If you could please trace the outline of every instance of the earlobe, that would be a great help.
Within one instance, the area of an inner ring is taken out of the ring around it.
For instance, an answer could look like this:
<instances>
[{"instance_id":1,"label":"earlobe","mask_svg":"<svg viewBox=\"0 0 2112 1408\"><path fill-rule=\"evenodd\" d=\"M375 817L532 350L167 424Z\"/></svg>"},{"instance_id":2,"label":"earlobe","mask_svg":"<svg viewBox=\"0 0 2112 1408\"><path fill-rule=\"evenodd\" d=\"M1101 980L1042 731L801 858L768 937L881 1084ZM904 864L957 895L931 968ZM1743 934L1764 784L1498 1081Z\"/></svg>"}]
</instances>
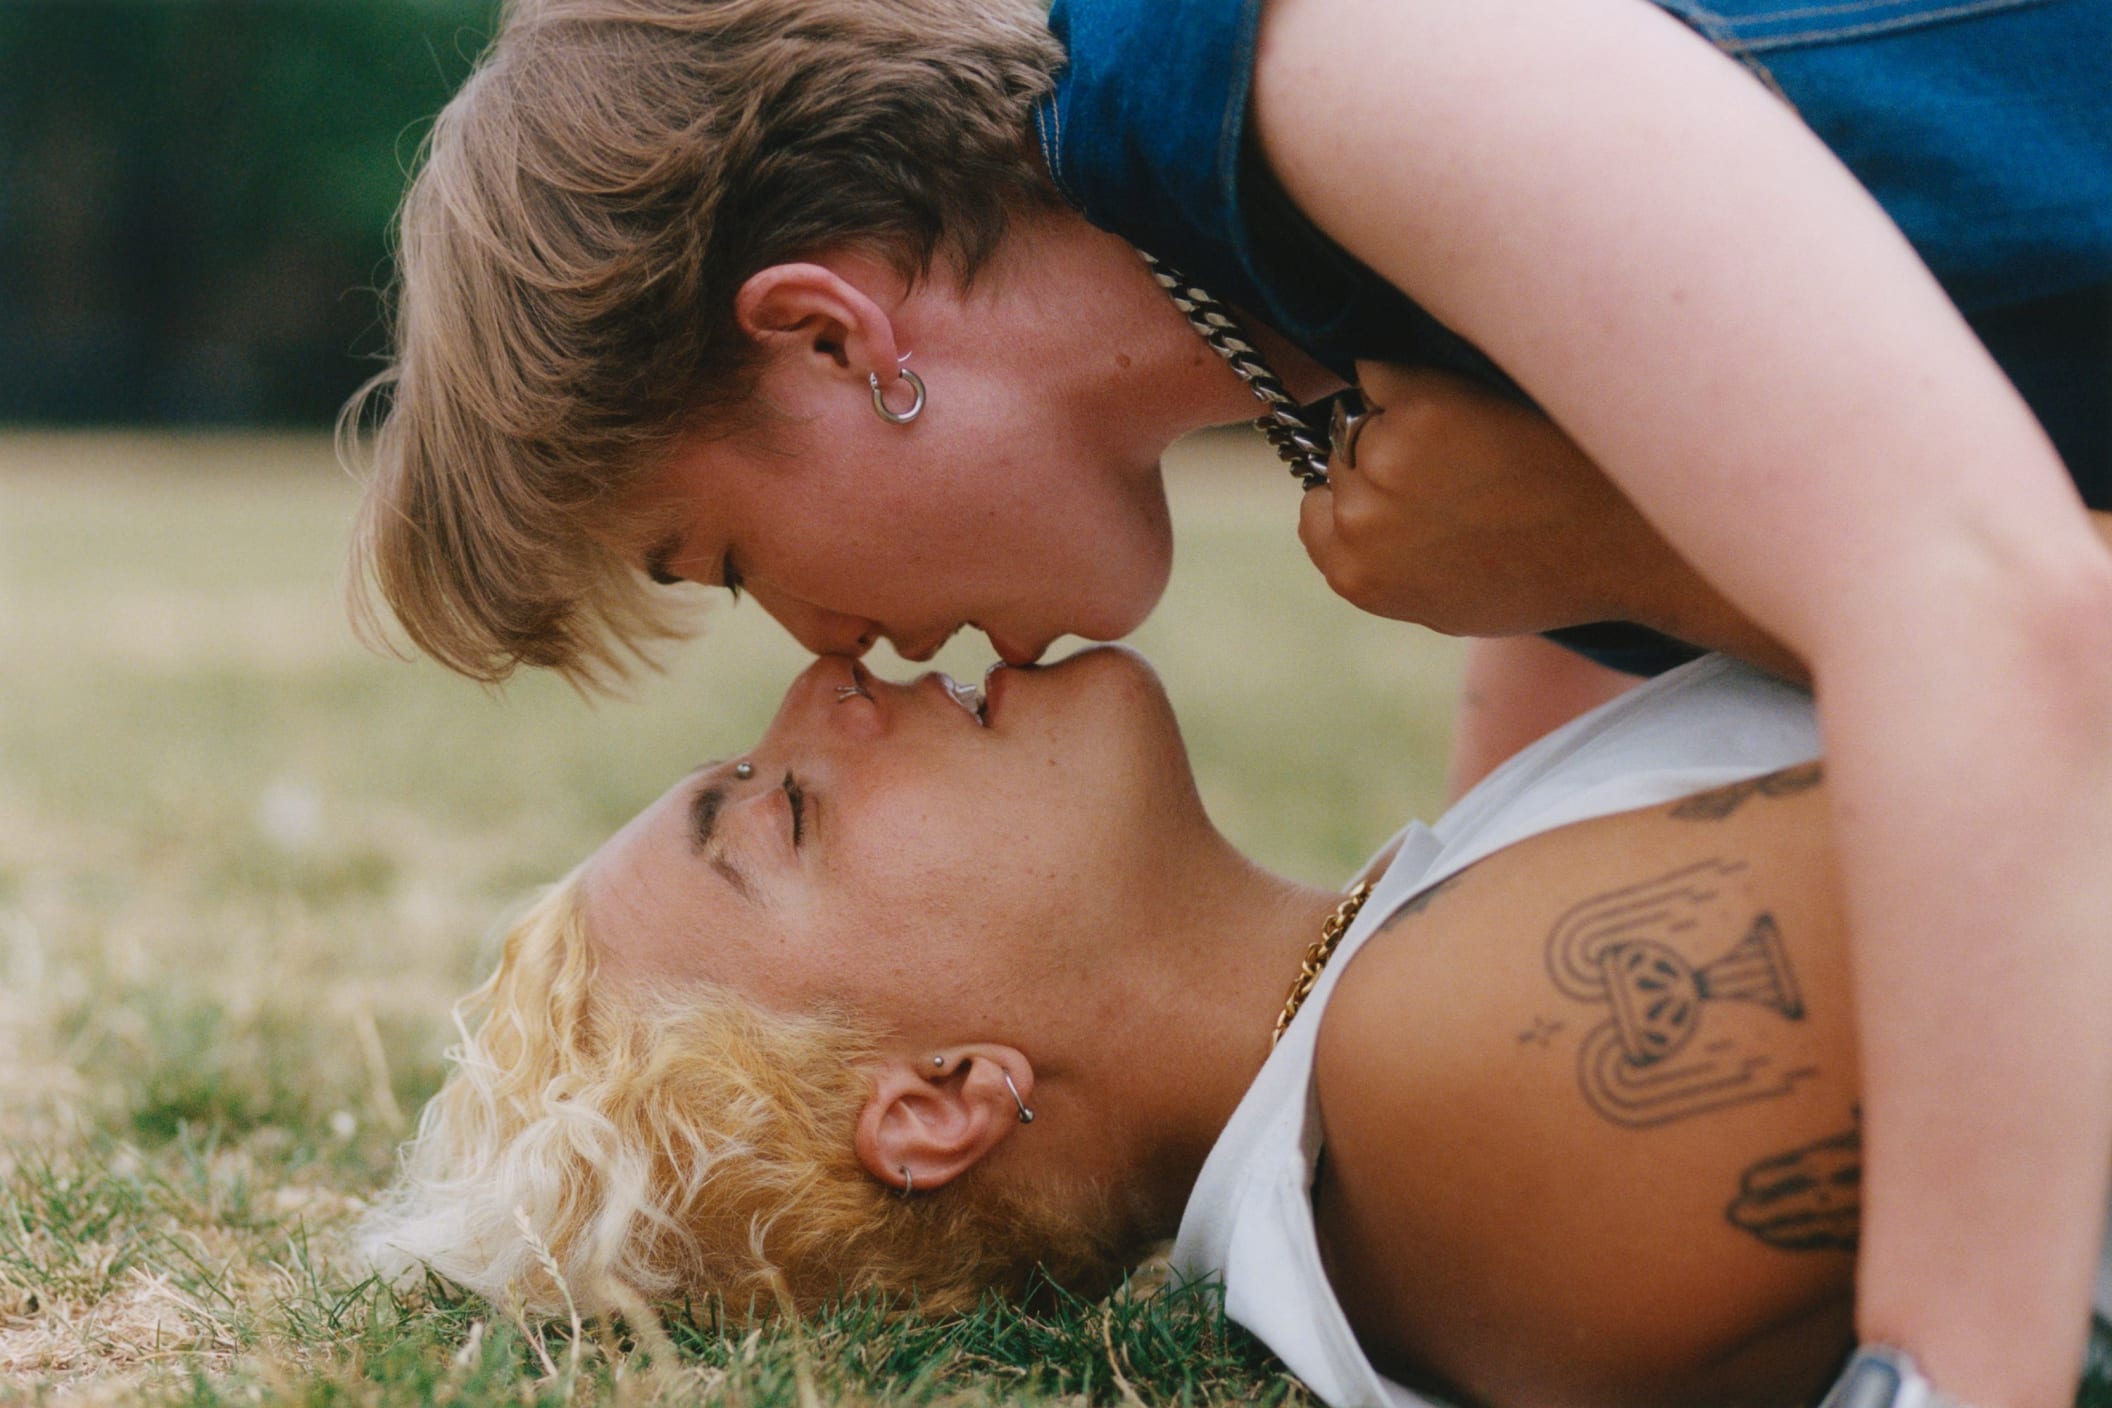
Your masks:
<instances>
[{"instance_id":1,"label":"earlobe","mask_svg":"<svg viewBox=\"0 0 2112 1408\"><path fill-rule=\"evenodd\" d=\"M929 1192L968 1172L1022 1125L1013 1091L1031 1090L1034 1072L1023 1054L1012 1048L981 1044L939 1056L890 1056L873 1065L874 1088L860 1116L854 1138L860 1161L875 1178L901 1191Z\"/></svg>"},{"instance_id":2,"label":"earlobe","mask_svg":"<svg viewBox=\"0 0 2112 1408\"><path fill-rule=\"evenodd\" d=\"M884 308L852 281L818 262L771 265L748 278L733 300L736 323L751 340L783 354L810 356L862 382L877 372L884 382L892 379L901 361L893 320Z\"/></svg>"}]
</instances>

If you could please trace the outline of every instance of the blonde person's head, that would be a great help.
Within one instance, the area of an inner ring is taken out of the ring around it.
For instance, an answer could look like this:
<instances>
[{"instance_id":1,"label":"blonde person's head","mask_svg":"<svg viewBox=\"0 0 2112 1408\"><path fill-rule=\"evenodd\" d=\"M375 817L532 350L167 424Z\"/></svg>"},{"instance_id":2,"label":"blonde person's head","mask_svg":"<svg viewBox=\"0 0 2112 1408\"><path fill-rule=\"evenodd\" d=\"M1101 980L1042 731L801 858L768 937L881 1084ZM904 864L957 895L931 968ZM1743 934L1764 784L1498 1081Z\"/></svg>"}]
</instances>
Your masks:
<instances>
[{"instance_id":1,"label":"blonde person's head","mask_svg":"<svg viewBox=\"0 0 2112 1408\"><path fill-rule=\"evenodd\" d=\"M1061 58L1036 0L513 0L488 53L436 122L400 214L393 363L348 405L339 425L345 457L372 461L355 551L356 616L371 638L380 594L417 646L470 677L497 682L521 664L555 667L579 682L607 681L682 628L635 570L637 490L683 434L740 429L752 384L754 350L735 325L731 303L746 277L771 264L848 246L877 254L912 279L943 265L950 277L970 278L999 245L1011 215L1052 199L1025 146L1029 112Z\"/></svg>"},{"instance_id":2,"label":"blonde person's head","mask_svg":"<svg viewBox=\"0 0 2112 1408\"><path fill-rule=\"evenodd\" d=\"M452 1068L405 1153L399 1178L363 1225L361 1243L370 1260L396 1274L428 1268L500 1305L561 1314L567 1293L583 1312L618 1308L631 1296L721 1301L735 1315L790 1305L803 1312L842 1294L874 1293L937 1311L964 1307L985 1293L1020 1294L1039 1265L1060 1285L1096 1286L1120 1270L1112 1221L1090 1197L1037 1192L976 1169L941 1188L906 1199L870 1176L853 1149L853 1128L873 1086L862 1064L875 1049L876 1030L848 1013L774 1013L716 985L655 991L600 977L577 872L544 895L510 931L497 971L459 1006Z\"/></svg>"}]
</instances>

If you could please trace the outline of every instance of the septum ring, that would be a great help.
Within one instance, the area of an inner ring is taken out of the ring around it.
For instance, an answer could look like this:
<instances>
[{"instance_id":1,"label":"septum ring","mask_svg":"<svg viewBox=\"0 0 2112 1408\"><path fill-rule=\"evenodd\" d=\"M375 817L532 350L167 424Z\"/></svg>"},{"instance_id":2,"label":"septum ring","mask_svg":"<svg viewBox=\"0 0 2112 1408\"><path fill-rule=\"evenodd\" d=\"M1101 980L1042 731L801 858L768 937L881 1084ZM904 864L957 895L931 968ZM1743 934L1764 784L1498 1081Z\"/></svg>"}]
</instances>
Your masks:
<instances>
[{"instance_id":1,"label":"septum ring","mask_svg":"<svg viewBox=\"0 0 2112 1408\"><path fill-rule=\"evenodd\" d=\"M869 373L869 383L873 408L882 419L892 424L906 425L917 419L925 408L927 397L925 384L915 372L905 367L898 369L898 376L909 383L913 392L913 401L905 411L897 412L888 407L877 371Z\"/></svg>"},{"instance_id":2,"label":"septum ring","mask_svg":"<svg viewBox=\"0 0 2112 1408\"><path fill-rule=\"evenodd\" d=\"M835 686L836 701L843 704L853 698L864 698L869 700L874 698L862 682L855 682L850 684Z\"/></svg>"},{"instance_id":3,"label":"septum ring","mask_svg":"<svg viewBox=\"0 0 2112 1408\"><path fill-rule=\"evenodd\" d=\"M1343 467L1354 470L1356 466L1355 448L1365 424L1383 413L1383 408L1371 408L1359 388L1353 388L1334 399L1330 423L1330 437L1333 453ZM1352 401L1357 405L1355 411L1349 408Z\"/></svg>"}]
</instances>

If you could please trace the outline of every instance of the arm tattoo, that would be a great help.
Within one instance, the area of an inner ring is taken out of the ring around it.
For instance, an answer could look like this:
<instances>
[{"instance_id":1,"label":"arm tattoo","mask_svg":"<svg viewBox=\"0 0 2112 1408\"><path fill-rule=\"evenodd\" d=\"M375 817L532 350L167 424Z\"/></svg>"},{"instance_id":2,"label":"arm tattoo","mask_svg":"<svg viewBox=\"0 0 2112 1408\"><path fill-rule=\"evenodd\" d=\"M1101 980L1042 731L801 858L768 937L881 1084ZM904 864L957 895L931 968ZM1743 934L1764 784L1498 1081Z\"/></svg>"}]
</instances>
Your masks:
<instances>
[{"instance_id":1,"label":"arm tattoo","mask_svg":"<svg viewBox=\"0 0 2112 1408\"><path fill-rule=\"evenodd\" d=\"M1862 1154L1859 1127L1754 1163L1742 1173L1738 1196L1726 1207L1726 1220L1770 1246L1787 1251L1857 1251L1859 1242Z\"/></svg>"},{"instance_id":2,"label":"arm tattoo","mask_svg":"<svg viewBox=\"0 0 2112 1408\"><path fill-rule=\"evenodd\" d=\"M1694 795L1675 805L1668 814L1677 820L1718 821L1727 818L1754 797L1775 798L1797 794L1816 786L1822 779L1822 767L1818 762L1812 762Z\"/></svg>"},{"instance_id":3,"label":"arm tattoo","mask_svg":"<svg viewBox=\"0 0 2112 1408\"><path fill-rule=\"evenodd\" d=\"M1372 933L1374 938L1390 929L1400 921L1423 913L1442 894L1455 888L1465 879L1466 871L1460 871L1417 893L1391 911Z\"/></svg>"},{"instance_id":4,"label":"arm tattoo","mask_svg":"<svg viewBox=\"0 0 2112 1408\"><path fill-rule=\"evenodd\" d=\"M1607 1008L1607 1019L1585 1036L1579 1047L1579 1082L1587 1101L1606 1120L1632 1128L1650 1127L1739 1103L1787 1094L1816 1071L1811 1065L1784 1066L1769 1046L1782 1025L1804 1020L1803 1001L1774 917L1739 903L1727 884L1747 866L1718 859L1703 861L1641 883L1583 900L1559 918L1546 943L1546 965L1556 988L1568 997ZM1710 1012L1734 1004L1763 1015L1760 1022L1709 1020Z\"/></svg>"}]
</instances>

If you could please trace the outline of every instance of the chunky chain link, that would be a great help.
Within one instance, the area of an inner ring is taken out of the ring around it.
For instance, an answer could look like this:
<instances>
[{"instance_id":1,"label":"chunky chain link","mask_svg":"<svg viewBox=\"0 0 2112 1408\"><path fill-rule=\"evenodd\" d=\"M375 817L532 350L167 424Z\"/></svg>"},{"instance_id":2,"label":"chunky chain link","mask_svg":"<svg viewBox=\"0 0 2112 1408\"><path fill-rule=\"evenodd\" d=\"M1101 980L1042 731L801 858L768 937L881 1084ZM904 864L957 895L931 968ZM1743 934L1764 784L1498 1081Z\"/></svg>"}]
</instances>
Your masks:
<instances>
[{"instance_id":1,"label":"chunky chain link","mask_svg":"<svg viewBox=\"0 0 2112 1408\"><path fill-rule=\"evenodd\" d=\"M1291 985L1271 1037L1271 1048L1279 1042L1312 990L1339 943L1373 891L1373 884L1367 881L1359 884L1337 907L1323 924L1320 938L1308 946L1302 958L1299 973Z\"/></svg>"},{"instance_id":2,"label":"chunky chain link","mask_svg":"<svg viewBox=\"0 0 2112 1408\"><path fill-rule=\"evenodd\" d=\"M1202 339L1218 353L1267 409L1254 423L1305 490L1327 485L1328 447L1300 415L1298 405L1246 336L1224 304L1149 253L1138 251L1149 270Z\"/></svg>"}]
</instances>

